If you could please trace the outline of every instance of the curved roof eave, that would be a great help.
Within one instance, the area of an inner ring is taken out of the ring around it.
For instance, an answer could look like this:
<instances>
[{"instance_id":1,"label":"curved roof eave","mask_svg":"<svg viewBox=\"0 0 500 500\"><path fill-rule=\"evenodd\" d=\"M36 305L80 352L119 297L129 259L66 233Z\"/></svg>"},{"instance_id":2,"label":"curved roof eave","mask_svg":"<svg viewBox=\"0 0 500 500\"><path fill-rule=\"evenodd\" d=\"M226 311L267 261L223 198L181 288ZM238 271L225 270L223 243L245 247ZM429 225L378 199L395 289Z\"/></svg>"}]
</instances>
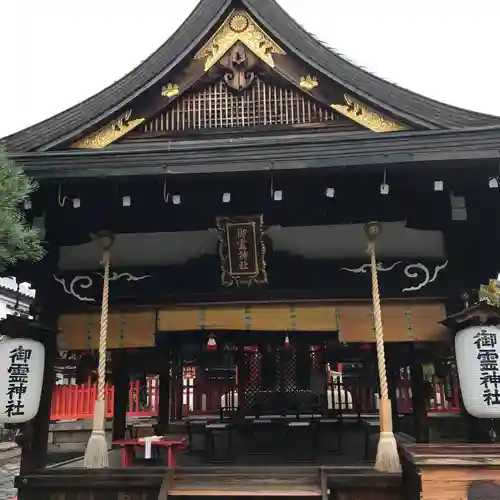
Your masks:
<instances>
[{"instance_id":1,"label":"curved roof eave","mask_svg":"<svg viewBox=\"0 0 500 500\"><path fill-rule=\"evenodd\" d=\"M160 79L177 65L190 51L194 49L218 21L231 4L231 0L201 0L188 17L169 39L150 56L127 74L100 92L66 110L45 120L6 137L1 140L9 151L21 151L46 150L58 143L63 142L84 131L118 110Z\"/></svg>"},{"instance_id":2,"label":"curved roof eave","mask_svg":"<svg viewBox=\"0 0 500 500\"><path fill-rule=\"evenodd\" d=\"M442 103L405 89L380 78L356 66L323 45L302 27L273 0L239 0L270 34L319 71L368 102L414 125L429 129L449 129L500 125L500 117L475 112ZM197 46L231 6L233 0L201 0L185 21L161 47L137 67L102 91L74 106L46 120L4 138L5 147L12 152L44 151L72 138L105 119L128 103L174 68L185 56Z\"/></svg>"},{"instance_id":3,"label":"curved roof eave","mask_svg":"<svg viewBox=\"0 0 500 500\"><path fill-rule=\"evenodd\" d=\"M351 63L325 46L309 33L299 24L274 0L242 0L242 2L264 27L271 32L277 34L281 42L290 48L313 67L359 96L405 120L429 128L459 128L500 124L500 117L476 112L443 103L403 88L374 75Z\"/></svg>"}]
</instances>

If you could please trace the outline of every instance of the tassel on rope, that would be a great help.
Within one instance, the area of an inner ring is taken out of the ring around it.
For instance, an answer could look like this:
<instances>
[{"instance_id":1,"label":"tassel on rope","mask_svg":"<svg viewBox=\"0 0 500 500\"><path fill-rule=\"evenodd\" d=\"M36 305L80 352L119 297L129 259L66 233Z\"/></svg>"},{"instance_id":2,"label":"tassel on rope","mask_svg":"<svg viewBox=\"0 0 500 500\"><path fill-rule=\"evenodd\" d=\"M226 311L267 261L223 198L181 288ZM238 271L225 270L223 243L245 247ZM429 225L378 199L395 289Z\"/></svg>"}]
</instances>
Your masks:
<instances>
[{"instance_id":1,"label":"tassel on rope","mask_svg":"<svg viewBox=\"0 0 500 500\"><path fill-rule=\"evenodd\" d=\"M87 445L84 460L84 464L86 468L95 468L100 469L109 467L108 448L105 432L105 384L106 362L107 335L108 317L109 285L110 263L110 250L113 243L113 237L109 234L100 234L98 237L99 243L102 249L102 264L104 268L101 316L99 344L98 377L98 386L97 399L95 404L93 420L93 427L91 435Z\"/></svg>"},{"instance_id":2,"label":"tassel on rope","mask_svg":"<svg viewBox=\"0 0 500 500\"><path fill-rule=\"evenodd\" d=\"M380 232L380 225L375 222L370 222L364 227L369 240L368 251L370 257L372 284L372 289L373 309L378 368L380 384L380 432L375 467L376 471L394 473L401 472L401 465L397 445L393 431L392 421L391 402L388 396L388 388L386 368L384 342L377 267L375 248L375 240Z\"/></svg>"}]
</instances>

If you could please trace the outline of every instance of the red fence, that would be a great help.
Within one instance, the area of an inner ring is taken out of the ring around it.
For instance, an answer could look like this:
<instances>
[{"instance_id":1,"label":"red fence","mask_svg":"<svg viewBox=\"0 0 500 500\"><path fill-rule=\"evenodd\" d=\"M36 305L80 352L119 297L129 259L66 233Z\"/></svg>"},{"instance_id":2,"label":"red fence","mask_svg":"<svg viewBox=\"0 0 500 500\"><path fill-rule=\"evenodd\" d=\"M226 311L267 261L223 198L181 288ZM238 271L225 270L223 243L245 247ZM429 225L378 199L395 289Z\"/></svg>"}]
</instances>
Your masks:
<instances>
[{"instance_id":1,"label":"red fence","mask_svg":"<svg viewBox=\"0 0 500 500\"><path fill-rule=\"evenodd\" d=\"M94 403L97 395L96 385L89 382L81 385L59 385L54 388L51 411L51 420L92 419ZM230 396L220 387L197 386L196 379L188 379L183 389L182 415L217 412L221 405L221 398ZM147 379L147 384L141 385L140 381L130 381L129 398L127 416L158 416L159 387L157 379ZM372 388L348 384L338 386L340 391L347 391L352 404L346 405L342 404L342 409L347 412L373 413L378 411L378 396ZM457 386L452 387L451 396L446 394L444 385L438 382L433 387L428 399L428 408L430 412L455 412L460 411L459 399ZM412 413L412 394L409 380L401 380L396 392L398 409L399 413ZM114 386L107 384L105 389L106 417L110 419L113 415ZM343 395L337 400L342 401Z\"/></svg>"},{"instance_id":2,"label":"red fence","mask_svg":"<svg viewBox=\"0 0 500 500\"><path fill-rule=\"evenodd\" d=\"M92 418L93 414L94 404L97 397L97 384L91 384L89 380L86 384L78 385L57 385L54 389L51 408L51 420L60 420L85 419ZM146 386L142 386L139 380L130 382L129 391L129 398L127 410L127 416L156 416L158 412L158 383L156 379L148 379ZM111 418L113 415L114 397L114 386L106 384L105 389L106 413L106 418Z\"/></svg>"}]
</instances>

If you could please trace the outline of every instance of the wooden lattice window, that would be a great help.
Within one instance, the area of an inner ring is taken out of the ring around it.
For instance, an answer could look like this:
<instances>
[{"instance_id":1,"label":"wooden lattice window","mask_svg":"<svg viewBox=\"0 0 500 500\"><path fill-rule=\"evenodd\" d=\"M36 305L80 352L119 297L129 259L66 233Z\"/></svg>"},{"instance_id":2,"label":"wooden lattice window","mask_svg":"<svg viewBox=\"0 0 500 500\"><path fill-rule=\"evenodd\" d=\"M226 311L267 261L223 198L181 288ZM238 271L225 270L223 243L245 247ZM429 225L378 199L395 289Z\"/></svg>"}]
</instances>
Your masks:
<instances>
[{"instance_id":1,"label":"wooden lattice window","mask_svg":"<svg viewBox=\"0 0 500 500\"><path fill-rule=\"evenodd\" d=\"M335 122L342 120L334 111L325 107L310 99L294 88L274 85L257 78L255 82L250 88L238 93L232 92L222 80L209 85L202 90L185 95L174 102L170 107L148 122L141 126L138 132L151 133L172 132L190 130L289 125Z\"/></svg>"}]
</instances>

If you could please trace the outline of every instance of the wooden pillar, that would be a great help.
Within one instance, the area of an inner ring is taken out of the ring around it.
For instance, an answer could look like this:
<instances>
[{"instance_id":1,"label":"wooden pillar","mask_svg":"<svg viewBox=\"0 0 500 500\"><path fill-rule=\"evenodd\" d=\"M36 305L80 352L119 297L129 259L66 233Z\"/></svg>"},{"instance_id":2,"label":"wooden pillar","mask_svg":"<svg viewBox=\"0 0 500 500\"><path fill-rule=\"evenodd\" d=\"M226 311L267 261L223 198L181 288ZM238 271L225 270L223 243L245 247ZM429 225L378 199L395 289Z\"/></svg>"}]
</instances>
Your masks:
<instances>
[{"instance_id":1,"label":"wooden pillar","mask_svg":"<svg viewBox=\"0 0 500 500\"><path fill-rule=\"evenodd\" d=\"M21 461L21 472L22 474L46 467L47 463L48 440L52 397L53 388L55 381L54 363L56 358L56 330L47 329L43 331L46 335L46 339L37 338L44 344L45 350L45 357L43 383L40 403L38 412L35 418L24 427L27 434L27 438L30 444L22 448Z\"/></svg>"},{"instance_id":2,"label":"wooden pillar","mask_svg":"<svg viewBox=\"0 0 500 500\"><path fill-rule=\"evenodd\" d=\"M170 419L170 352L167 352L166 360L165 357L162 363L159 364L159 390L158 413L158 423L161 429L167 430Z\"/></svg>"},{"instance_id":3,"label":"wooden pillar","mask_svg":"<svg viewBox=\"0 0 500 500\"><path fill-rule=\"evenodd\" d=\"M170 421L174 421L182 418L183 384L182 375L181 352L177 353L172 353L171 356L172 364L171 373L170 388L169 393L171 401L170 410Z\"/></svg>"},{"instance_id":4,"label":"wooden pillar","mask_svg":"<svg viewBox=\"0 0 500 500\"><path fill-rule=\"evenodd\" d=\"M58 311L53 301L55 282L53 275L57 273L59 252L57 248L49 247L48 251L43 260L33 266L34 271L33 288L37 291L32 311L37 325L29 328L35 333L30 336L43 343L45 350L44 372L41 398L38 412L36 416L29 424L25 426L30 444L22 448L21 461L21 471L24 473L43 468L47 465L47 454L52 396L55 379L54 365L57 354L57 335Z\"/></svg>"},{"instance_id":5,"label":"wooden pillar","mask_svg":"<svg viewBox=\"0 0 500 500\"><path fill-rule=\"evenodd\" d=\"M427 414L427 406L426 402L427 398L422 363L414 344L413 343L409 345L410 353L410 372L412 395L412 400L415 434L415 438L417 442L429 442L430 434L429 420Z\"/></svg>"},{"instance_id":6,"label":"wooden pillar","mask_svg":"<svg viewBox=\"0 0 500 500\"><path fill-rule=\"evenodd\" d=\"M126 435L126 416L129 397L129 383L130 379L129 375L128 356L125 349L120 349L113 352L113 356L114 392L113 423L112 432L112 441L125 439Z\"/></svg>"},{"instance_id":7,"label":"wooden pillar","mask_svg":"<svg viewBox=\"0 0 500 500\"><path fill-rule=\"evenodd\" d=\"M177 420L181 420L183 416L183 392L184 388L183 377L183 369L182 350L177 357L175 380L176 384L175 384L176 418Z\"/></svg>"},{"instance_id":8,"label":"wooden pillar","mask_svg":"<svg viewBox=\"0 0 500 500\"><path fill-rule=\"evenodd\" d=\"M398 351L402 347L396 343L391 343L393 344L386 343L386 356L388 387L388 396L392 403L391 409L394 433L398 431L399 417L398 404L397 389L400 381L399 366L399 359L401 359L401 355Z\"/></svg>"}]
</instances>

